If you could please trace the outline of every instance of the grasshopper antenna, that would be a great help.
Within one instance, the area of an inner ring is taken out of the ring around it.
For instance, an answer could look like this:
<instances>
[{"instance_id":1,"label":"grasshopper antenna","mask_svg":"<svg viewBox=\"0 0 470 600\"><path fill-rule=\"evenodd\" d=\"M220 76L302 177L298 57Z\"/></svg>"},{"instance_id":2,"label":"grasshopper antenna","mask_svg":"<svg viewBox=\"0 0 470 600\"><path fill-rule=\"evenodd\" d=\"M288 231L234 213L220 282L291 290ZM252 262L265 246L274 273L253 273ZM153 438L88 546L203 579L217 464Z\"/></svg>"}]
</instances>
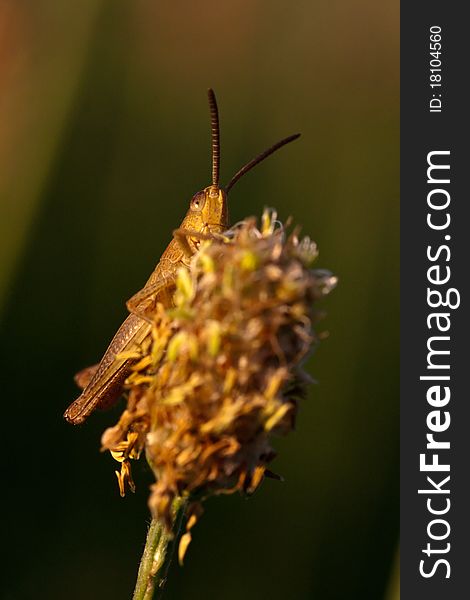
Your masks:
<instances>
[{"instance_id":1,"label":"grasshopper antenna","mask_svg":"<svg viewBox=\"0 0 470 600\"><path fill-rule=\"evenodd\" d=\"M209 88L208 93L211 123L211 134L212 156L212 186L219 189L219 178L220 156L220 146L219 123L218 107L215 95L213 89Z\"/></svg>"},{"instance_id":2,"label":"grasshopper antenna","mask_svg":"<svg viewBox=\"0 0 470 600\"><path fill-rule=\"evenodd\" d=\"M229 191L239 179L254 167L276 151L285 145L299 138L301 134L297 133L287 137L281 140L257 156L244 166L234 175L225 188L225 192L228 193Z\"/></svg>"}]
</instances>

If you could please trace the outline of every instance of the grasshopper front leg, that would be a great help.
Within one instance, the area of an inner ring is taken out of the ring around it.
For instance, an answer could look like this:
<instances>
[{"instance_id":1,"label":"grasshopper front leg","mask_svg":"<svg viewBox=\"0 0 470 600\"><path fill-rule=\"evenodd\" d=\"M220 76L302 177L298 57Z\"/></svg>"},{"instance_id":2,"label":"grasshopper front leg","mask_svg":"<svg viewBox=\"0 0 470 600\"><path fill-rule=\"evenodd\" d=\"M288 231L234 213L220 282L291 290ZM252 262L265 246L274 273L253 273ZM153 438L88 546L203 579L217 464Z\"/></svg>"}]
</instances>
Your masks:
<instances>
[{"instance_id":1,"label":"grasshopper front leg","mask_svg":"<svg viewBox=\"0 0 470 600\"><path fill-rule=\"evenodd\" d=\"M195 230L191 230L183 228L179 228L175 230L174 229L173 234L174 238L177 242L181 248L185 256L188 258L192 257L195 251L191 247L189 243L188 238L194 238L198 240L210 240L215 239L216 236L213 234L207 234L199 232Z\"/></svg>"}]
</instances>

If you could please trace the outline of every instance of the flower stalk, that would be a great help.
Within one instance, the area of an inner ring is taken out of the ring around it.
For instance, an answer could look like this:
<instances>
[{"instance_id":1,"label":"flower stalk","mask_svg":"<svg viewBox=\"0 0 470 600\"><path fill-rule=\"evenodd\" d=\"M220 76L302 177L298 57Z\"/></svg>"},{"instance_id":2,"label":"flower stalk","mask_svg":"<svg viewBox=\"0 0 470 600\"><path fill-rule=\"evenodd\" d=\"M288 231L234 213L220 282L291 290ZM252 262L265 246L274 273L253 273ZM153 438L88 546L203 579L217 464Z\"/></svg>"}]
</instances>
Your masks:
<instances>
[{"instance_id":1,"label":"flower stalk","mask_svg":"<svg viewBox=\"0 0 470 600\"><path fill-rule=\"evenodd\" d=\"M132 600L150 600L158 598L162 593L167 577L168 570L172 560L184 517L186 502L179 497L174 500L172 508L173 516L173 525L171 530L168 529L166 523L159 518L153 517L147 535L146 543L140 564L135 588Z\"/></svg>"}]
</instances>

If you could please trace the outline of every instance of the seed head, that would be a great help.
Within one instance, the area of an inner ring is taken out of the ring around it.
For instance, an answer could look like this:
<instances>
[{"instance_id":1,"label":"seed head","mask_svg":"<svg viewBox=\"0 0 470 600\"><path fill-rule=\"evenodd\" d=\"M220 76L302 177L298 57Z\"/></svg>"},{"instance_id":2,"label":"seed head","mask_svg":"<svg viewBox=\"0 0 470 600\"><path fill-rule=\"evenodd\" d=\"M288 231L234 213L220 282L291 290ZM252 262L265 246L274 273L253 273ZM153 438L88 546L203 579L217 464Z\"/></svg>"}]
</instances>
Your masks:
<instances>
[{"instance_id":1,"label":"seed head","mask_svg":"<svg viewBox=\"0 0 470 600\"><path fill-rule=\"evenodd\" d=\"M316 339L312 325L315 319L315 303L335 287L336 279L330 273L309 268L317 255L316 245L307 237L300 240L296 231L288 236L272 211L264 211L260 227L253 218L244 221L216 239L201 242L188 270L182 267L178 273L173 307L166 309L159 303L152 315L152 333L139 350L139 357L127 382L128 404L117 425L103 433L102 444L123 465L118 477L122 495L126 485L133 487L129 464L144 451L155 476L149 501L152 513L170 525L172 501L179 495L196 502L210 495L239 491L252 494L266 475L273 475L267 468L275 454L270 442L274 434L287 434L294 426L298 401L302 397L309 378L302 369L302 364Z\"/></svg>"}]
</instances>

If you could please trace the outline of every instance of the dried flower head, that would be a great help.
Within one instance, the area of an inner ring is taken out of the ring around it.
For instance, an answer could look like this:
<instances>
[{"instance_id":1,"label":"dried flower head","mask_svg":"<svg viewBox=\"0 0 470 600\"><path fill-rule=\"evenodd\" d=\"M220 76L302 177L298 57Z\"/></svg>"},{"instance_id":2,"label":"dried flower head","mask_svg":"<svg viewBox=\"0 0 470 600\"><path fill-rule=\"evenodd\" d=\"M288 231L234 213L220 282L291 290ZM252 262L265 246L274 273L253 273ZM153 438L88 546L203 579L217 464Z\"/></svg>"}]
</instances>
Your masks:
<instances>
[{"instance_id":1,"label":"dried flower head","mask_svg":"<svg viewBox=\"0 0 470 600\"><path fill-rule=\"evenodd\" d=\"M196 501L211 494L230 493L239 490L250 494L259 486L274 455L270 440L273 434L285 434L293 428L299 399L309 379L300 367L316 338L312 327L314 303L334 287L336 280L329 272L309 269L317 254L316 245L307 238L300 240L296 232L288 236L274 213L265 210L260 227L253 218L244 221L219 238L201 242L189 268L179 270L173 307L167 310L158 304L153 315L152 336L132 355L137 361L127 382L128 405L117 425L104 433L102 443L122 465L117 474L122 495L126 485L133 489L129 460L139 457L143 449L156 477L149 502L152 513L170 524L172 501L180 495ZM187 525L191 528L195 515Z\"/></svg>"}]
</instances>

